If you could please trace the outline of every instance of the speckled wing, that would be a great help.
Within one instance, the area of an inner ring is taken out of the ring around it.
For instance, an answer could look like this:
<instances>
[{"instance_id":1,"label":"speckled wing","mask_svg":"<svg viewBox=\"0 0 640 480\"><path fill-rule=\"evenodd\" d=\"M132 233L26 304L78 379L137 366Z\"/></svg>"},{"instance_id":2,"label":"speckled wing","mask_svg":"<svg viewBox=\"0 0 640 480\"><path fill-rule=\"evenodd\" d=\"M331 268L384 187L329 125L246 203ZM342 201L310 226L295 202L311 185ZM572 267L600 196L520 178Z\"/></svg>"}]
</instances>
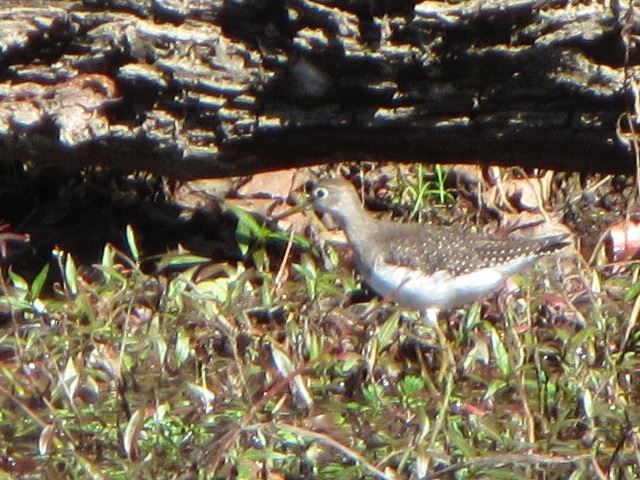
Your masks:
<instances>
[{"instance_id":1,"label":"speckled wing","mask_svg":"<svg viewBox=\"0 0 640 480\"><path fill-rule=\"evenodd\" d=\"M568 244L562 240L567 236L563 235L541 239L521 240L503 239L491 239L480 236L466 235L457 230L449 228L416 224L395 224L395 228L381 228L375 236L377 244L384 245L381 252L386 263L419 270L428 275L441 271L446 271L454 275L460 275L491 266L500 265L519 258L538 256L558 250Z\"/></svg>"},{"instance_id":2,"label":"speckled wing","mask_svg":"<svg viewBox=\"0 0 640 480\"><path fill-rule=\"evenodd\" d=\"M394 224L394 228L380 228L371 240L375 243L382 246L380 253L385 263L422 271L426 275L430 275L438 271L446 271L455 275L463 273L466 267L480 263L477 255L470 246L470 242L456 230L417 224Z\"/></svg>"},{"instance_id":3,"label":"speckled wing","mask_svg":"<svg viewBox=\"0 0 640 480\"><path fill-rule=\"evenodd\" d=\"M484 264L479 268L495 265L502 265L518 259L525 258L538 257L553 253L563 248L569 244L566 240L568 234L560 235L537 239L488 239L481 237L474 243L473 249Z\"/></svg>"}]
</instances>

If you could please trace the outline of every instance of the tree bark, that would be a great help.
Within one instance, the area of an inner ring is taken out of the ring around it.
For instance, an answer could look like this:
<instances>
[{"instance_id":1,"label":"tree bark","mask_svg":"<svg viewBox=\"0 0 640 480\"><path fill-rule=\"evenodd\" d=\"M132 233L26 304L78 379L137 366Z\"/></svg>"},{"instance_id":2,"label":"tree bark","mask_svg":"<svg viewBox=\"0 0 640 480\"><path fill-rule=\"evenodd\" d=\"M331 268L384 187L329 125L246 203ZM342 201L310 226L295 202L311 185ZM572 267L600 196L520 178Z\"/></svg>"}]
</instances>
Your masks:
<instances>
[{"instance_id":1,"label":"tree bark","mask_svg":"<svg viewBox=\"0 0 640 480\"><path fill-rule=\"evenodd\" d=\"M262 170L346 160L376 160L410 162L462 162L607 172L634 172L635 95L638 72L638 18L632 1L593 2L522 0L449 1L209 0L96 0L64 1L4 1L0 6L0 158L80 168L89 165L149 171L178 178L247 174Z\"/></svg>"}]
</instances>

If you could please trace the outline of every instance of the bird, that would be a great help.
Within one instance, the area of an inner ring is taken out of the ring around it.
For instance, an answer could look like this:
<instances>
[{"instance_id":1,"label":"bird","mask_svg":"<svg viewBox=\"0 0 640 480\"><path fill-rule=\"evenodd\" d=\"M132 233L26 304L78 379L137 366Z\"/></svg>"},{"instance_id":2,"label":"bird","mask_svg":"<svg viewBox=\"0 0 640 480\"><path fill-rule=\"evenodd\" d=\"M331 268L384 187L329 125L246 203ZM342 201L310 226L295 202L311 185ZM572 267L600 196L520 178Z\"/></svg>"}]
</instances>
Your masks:
<instances>
[{"instance_id":1,"label":"bird","mask_svg":"<svg viewBox=\"0 0 640 480\"><path fill-rule=\"evenodd\" d=\"M383 298L392 299L402 307L421 311L427 323L433 325L441 311L454 309L481 299L499 290L508 278L534 264L540 257L555 253L569 245L567 233L540 238L508 239L468 234L454 227L415 223L404 223L378 218L364 208L353 185L340 177L318 181L311 193L311 203L317 212L331 215L345 233L350 246L355 253L357 269L366 283Z\"/></svg>"}]
</instances>

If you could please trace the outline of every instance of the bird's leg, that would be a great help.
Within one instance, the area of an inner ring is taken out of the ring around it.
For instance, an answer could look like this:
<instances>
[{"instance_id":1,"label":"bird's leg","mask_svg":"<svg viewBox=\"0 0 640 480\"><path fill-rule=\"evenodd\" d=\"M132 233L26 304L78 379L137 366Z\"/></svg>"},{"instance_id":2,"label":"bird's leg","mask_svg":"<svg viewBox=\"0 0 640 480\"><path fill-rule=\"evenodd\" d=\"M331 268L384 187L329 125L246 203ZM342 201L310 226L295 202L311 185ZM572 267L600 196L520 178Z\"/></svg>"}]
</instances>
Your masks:
<instances>
[{"instance_id":1,"label":"bird's leg","mask_svg":"<svg viewBox=\"0 0 640 480\"><path fill-rule=\"evenodd\" d=\"M429 451L435 448L438 436L442 429L449 407L449 403L453 387L455 375L455 358L444 333L440 327L438 321L438 317L440 310L437 308L428 308L423 313L423 319L428 326L434 329L438 338L439 346L441 354L441 363L438 375L438 381L442 387L443 396L441 405L430 433L429 440L427 447Z\"/></svg>"},{"instance_id":2,"label":"bird's leg","mask_svg":"<svg viewBox=\"0 0 640 480\"><path fill-rule=\"evenodd\" d=\"M428 326L433 328L437 327L438 323L438 317L440 310L439 308L427 308L423 313L423 319Z\"/></svg>"},{"instance_id":3,"label":"bird's leg","mask_svg":"<svg viewBox=\"0 0 640 480\"><path fill-rule=\"evenodd\" d=\"M434 329L438 338L438 342L441 355L441 364L438 376L438 380L441 381L447 374L451 367L455 365L455 360L445 335L439 325L438 318L440 312L439 308L431 307L433 308L428 308L423 312L422 317L428 327L430 327Z\"/></svg>"}]
</instances>

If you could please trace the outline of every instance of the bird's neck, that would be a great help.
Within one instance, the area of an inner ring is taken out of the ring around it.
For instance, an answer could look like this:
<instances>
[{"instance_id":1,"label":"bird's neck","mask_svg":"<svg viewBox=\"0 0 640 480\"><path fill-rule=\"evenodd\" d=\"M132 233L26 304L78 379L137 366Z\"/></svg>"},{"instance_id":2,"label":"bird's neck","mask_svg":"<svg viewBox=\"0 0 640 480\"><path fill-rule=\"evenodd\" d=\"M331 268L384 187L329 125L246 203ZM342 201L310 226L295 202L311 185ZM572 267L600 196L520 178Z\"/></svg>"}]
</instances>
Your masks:
<instances>
[{"instance_id":1,"label":"bird's neck","mask_svg":"<svg viewBox=\"0 0 640 480\"><path fill-rule=\"evenodd\" d=\"M376 228L378 220L374 217L362 207L359 205L341 212L338 220L346 235L350 243L358 249L369 248L366 244L365 238L368 238L369 233Z\"/></svg>"}]
</instances>

